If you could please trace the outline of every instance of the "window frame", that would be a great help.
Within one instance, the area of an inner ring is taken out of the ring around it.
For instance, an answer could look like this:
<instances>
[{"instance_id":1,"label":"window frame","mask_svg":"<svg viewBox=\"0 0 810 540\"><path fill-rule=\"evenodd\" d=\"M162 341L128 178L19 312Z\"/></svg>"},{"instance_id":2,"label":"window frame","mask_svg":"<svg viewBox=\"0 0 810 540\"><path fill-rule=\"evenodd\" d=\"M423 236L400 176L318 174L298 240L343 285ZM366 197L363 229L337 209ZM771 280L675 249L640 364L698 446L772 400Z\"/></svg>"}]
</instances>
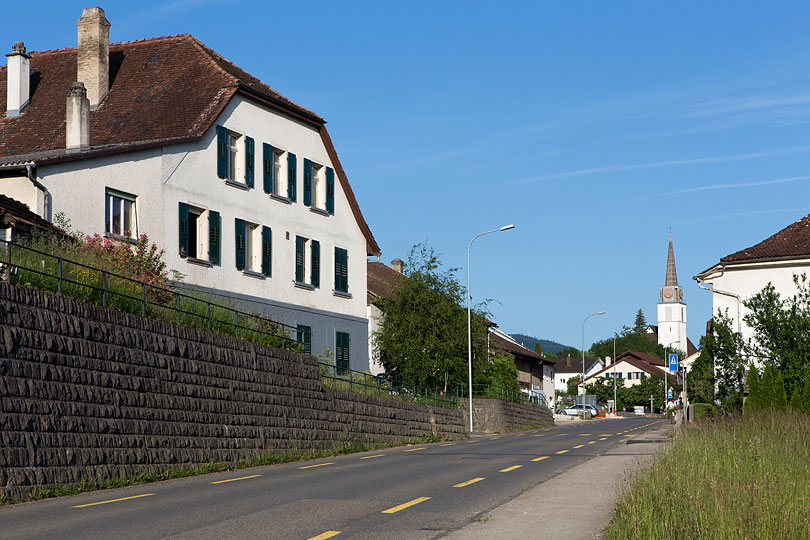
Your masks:
<instances>
[{"instance_id":1,"label":"window frame","mask_svg":"<svg viewBox=\"0 0 810 540\"><path fill-rule=\"evenodd\" d=\"M136 241L139 237L138 223L137 196L109 187L105 187L105 235L116 238L131 241ZM119 228L121 232L117 233L113 231L113 220L115 217L113 211L113 207L118 200L119 213L118 215L120 222ZM129 228L125 228L125 208L128 202L130 218ZM131 233L129 235L125 234L127 230ZM134 222L134 229L132 226Z\"/></svg>"}]
</instances>

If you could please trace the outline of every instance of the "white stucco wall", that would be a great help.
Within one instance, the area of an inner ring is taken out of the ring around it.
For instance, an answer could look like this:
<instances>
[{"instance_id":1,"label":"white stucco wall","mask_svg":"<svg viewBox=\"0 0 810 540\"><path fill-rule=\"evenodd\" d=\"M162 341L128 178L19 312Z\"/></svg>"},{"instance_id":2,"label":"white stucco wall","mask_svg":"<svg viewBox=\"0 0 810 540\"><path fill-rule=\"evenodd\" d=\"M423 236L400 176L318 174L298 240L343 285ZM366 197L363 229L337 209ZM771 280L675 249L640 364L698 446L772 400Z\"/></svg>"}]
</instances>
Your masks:
<instances>
[{"instance_id":1,"label":"white stucco wall","mask_svg":"<svg viewBox=\"0 0 810 540\"><path fill-rule=\"evenodd\" d=\"M797 260L762 263L743 264L727 266L724 271L718 271L705 280L717 289L738 295L742 302L759 292L770 282L783 299L794 295L797 291L793 279L794 274L810 273L810 259L797 259ZM750 312L736 298L718 293L713 293L713 315L720 311L729 315L735 330L740 329L743 337L746 341L752 337L752 331L744 321L744 316ZM738 309L742 320L738 322Z\"/></svg>"},{"instance_id":2,"label":"white stucco wall","mask_svg":"<svg viewBox=\"0 0 810 540\"><path fill-rule=\"evenodd\" d=\"M25 176L20 177L0 178L0 193L6 196L26 204L31 211L45 218L45 194L39 189Z\"/></svg>"},{"instance_id":3,"label":"white stucco wall","mask_svg":"<svg viewBox=\"0 0 810 540\"><path fill-rule=\"evenodd\" d=\"M622 360L616 363L615 368L616 376L624 380L624 387L631 387L640 384L642 380L638 377L638 373L645 373L645 377L650 376L649 372L642 370L628 362ZM608 378L613 377L614 367L611 365L608 370L598 376ZM662 376L667 372L665 368L658 366L654 366L658 376ZM586 378L586 385L591 383L595 380ZM632 379L628 378L628 373L632 373Z\"/></svg>"},{"instance_id":4,"label":"white stucco wall","mask_svg":"<svg viewBox=\"0 0 810 540\"><path fill-rule=\"evenodd\" d=\"M557 371L554 375L554 384L555 390L567 391L567 383L569 378L578 376L581 377L582 373L581 371L575 372L563 372ZM586 379L593 374L601 370L604 366L601 361L596 363L586 371L585 376Z\"/></svg>"},{"instance_id":5,"label":"white stucco wall","mask_svg":"<svg viewBox=\"0 0 810 540\"><path fill-rule=\"evenodd\" d=\"M75 228L89 234L105 234L105 188L111 188L137 196L138 231L165 249L167 266L185 274L185 283L240 295L240 299L255 298L277 306L283 323L293 326L305 324L313 327L313 353L323 353L327 347L335 352L335 330L351 333L351 369L368 370L368 346L366 300L366 240L353 214L336 173L334 216L314 212L303 204L303 158L334 169L317 129L242 98L235 96L203 139L198 142L37 167L38 178L53 196L53 213L65 212ZM196 264L179 255L179 202L219 212L221 217L221 264L214 266ZM229 184L217 175L216 124L255 140L255 180L253 189L243 189ZM272 228L272 277L253 276L235 269L235 218ZM297 158L297 203L288 203L273 199L262 189L262 142L295 153ZM320 287L312 289L295 286L295 235L320 241ZM334 294L334 247L346 249L348 253L348 290L350 298ZM334 314L328 324L322 322Z\"/></svg>"},{"instance_id":6,"label":"white stucco wall","mask_svg":"<svg viewBox=\"0 0 810 540\"><path fill-rule=\"evenodd\" d=\"M368 341L369 351L369 370L372 374L379 375L384 373L384 368L375 351L375 347L374 333L380 329L383 313L377 306L371 304L367 306L368 330L369 337Z\"/></svg>"},{"instance_id":7,"label":"white stucco wall","mask_svg":"<svg viewBox=\"0 0 810 540\"><path fill-rule=\"evenodd\" d=\"M686 303L660 303L657 305L658 325L658 343L664 346L684 350L686 349L687 335Z\"/></svg>"}]
</instances>

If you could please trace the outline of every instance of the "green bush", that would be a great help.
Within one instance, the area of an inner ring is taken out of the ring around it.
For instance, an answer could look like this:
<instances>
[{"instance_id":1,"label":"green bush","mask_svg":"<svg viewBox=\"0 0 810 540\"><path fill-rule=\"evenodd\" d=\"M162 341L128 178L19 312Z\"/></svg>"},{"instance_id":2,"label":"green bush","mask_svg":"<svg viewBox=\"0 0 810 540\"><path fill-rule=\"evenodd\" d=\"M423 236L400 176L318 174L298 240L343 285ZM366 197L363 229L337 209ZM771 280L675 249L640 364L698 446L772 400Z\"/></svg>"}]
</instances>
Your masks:
<instances>
[{"instance_id":1,"label":"green bush","mask_svg":"<svg viewBox=\"0 0 810 540\"><path fill-rule=\"evenodd\" d=\"M719 412L717 408L714 404L704 403L696 403L692 404L694 415L694 420L708 419L716 417L718 412Z\"/></svg>"}]
</instances>

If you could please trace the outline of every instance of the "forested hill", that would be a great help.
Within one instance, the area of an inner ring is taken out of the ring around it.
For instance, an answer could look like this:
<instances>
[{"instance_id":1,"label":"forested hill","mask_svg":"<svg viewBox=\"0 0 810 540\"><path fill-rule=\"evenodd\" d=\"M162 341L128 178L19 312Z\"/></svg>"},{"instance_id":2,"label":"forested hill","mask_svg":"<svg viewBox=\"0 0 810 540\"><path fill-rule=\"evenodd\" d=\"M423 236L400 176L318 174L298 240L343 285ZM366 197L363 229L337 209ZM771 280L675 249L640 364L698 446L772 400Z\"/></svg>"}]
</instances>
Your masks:
<instances>
[{"instance_id":1,"label":"forested hill","mask_svg":"<svg viewBox=\"0 0 810 540\"><path fill-rule=\"evenodd\" d=\"M570 348L570 347L550 340L540 339L530 336L522 334L511 334L511 337L517 341L517 342L530 350L535 351L535 344L539 343L543 352L549 354L558 354L564 350Z\"/></svg>"}]
</instances>

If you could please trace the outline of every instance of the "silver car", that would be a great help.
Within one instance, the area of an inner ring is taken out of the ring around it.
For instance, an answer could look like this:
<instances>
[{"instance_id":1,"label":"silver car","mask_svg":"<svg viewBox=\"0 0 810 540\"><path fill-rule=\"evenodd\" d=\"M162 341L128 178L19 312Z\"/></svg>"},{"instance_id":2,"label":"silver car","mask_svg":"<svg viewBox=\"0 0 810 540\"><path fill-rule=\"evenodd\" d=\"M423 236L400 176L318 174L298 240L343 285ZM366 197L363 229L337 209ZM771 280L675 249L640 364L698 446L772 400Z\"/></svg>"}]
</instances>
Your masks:
<instances>
[{"instance_id":1,"label":"silver car","mask_svg":"<svg viewBox=\"0 0 810 540\"><path fill-rule=\"evenodd\" d=\"M594 417L598 415L598 409L592 405L585 405L579 404L567 408L562 411L563 414L573 416L579 416L583 411L591 417Z\"/></svg>"}]
</instances>

